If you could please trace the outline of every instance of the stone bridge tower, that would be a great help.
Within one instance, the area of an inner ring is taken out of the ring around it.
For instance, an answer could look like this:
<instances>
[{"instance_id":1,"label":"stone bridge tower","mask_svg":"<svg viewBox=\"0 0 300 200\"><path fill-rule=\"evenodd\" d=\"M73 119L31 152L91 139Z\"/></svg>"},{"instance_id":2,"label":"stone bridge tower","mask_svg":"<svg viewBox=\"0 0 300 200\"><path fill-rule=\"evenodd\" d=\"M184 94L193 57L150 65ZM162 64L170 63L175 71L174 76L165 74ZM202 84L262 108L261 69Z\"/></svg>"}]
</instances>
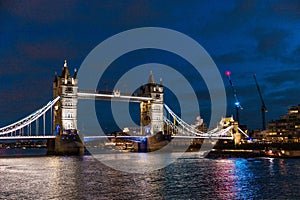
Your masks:
<instances>
[{"instance_id":1,"label":"stone bridge tower","mask_svg":"<svg viewBox=\"0 0 300 200\"><path fill-rule=\"evenodd\" d=\"M164 128L164 122L163 118L164 110L164 93L162 83L162 81L160 81L160 85L156 83L153 75L151 71L150 74L148 82L145 86L141 86L140 89L140 96L149 97L153 98L152 99L151 101L144 101L140 103L140 119L142 128L145 134L150 135L151 135L155 134L159 132L163 132Z\"/></svg>"},{"instance_id":2,"label":"stone bridge tower","mask_svg":"<svg viewBox=\"0 0 300 200\"><path fill-rule=\"evenodd\" d=\"M66 60L62 70L61 76L55 75L53 86L53 96L55 99L58 95L61 97L57 104L55 105L54 110L54 125L53 130L56 135L66 135L72 133L77 133L77 99L78 83L76 70L73 77L70 74L68 68Z\"/></svg>"},{"instance_id":3,"label":"stone bridge tower","mask_svg":"<svg viewBox=\"0 0 300 200\"><path fill-rule=\"evenodd\" d=\"M83 144L77 132L77 110L78 94L77 96L78 88L78 84L77 73L75 70L73 77L71 76L67 66L67 62L65 61L62 71L62 75L58 77L56 73L53 84L53 97L55 98L60 95L60 100L55 104L53 112L53 134L56 135L55 140L51 141L49 139L49 144L47 144L47 150L48 154L65 154L69 155L74 154L83 154Z\"/></svg>"}]
</instances>

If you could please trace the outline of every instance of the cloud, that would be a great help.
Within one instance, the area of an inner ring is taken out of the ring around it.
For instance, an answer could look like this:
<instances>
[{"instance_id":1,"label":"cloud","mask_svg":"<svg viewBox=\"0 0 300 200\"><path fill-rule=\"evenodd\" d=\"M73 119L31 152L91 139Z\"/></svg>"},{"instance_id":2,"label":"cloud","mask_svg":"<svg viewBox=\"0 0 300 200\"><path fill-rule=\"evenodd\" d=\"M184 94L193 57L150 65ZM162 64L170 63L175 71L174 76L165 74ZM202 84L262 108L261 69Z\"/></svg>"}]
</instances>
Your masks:
<instances>
[{"instance_id":1,"label":"cloud","mask_svg":"<svg viewBox=\"0 0 300 200\"><path fill-rule=\"evenodd\" d=\"M16 2L12 1L3 1L2 4L2 8L6 10L14 16L16 16L22 19L25 19L29 21L32 21L45 24L50 23L56 22L62 20L71 19L74 13L72 13L76 5L76 1L44 1L29 0L25 1L20 1Z\"/></svg>"},{"instance_id":2,"label":"cloud","mask_svg":"<svg viewBox=\"0 0 300 200\"><path fill-rule=\"evenodd\" d=\"M206 24L203 28L203 34L207 34L205 35L210 36L216 35L225 34L230 37L230 34L226 34L228 33L239 32L245 28L249 22L255 20L255 13L258 9L256 1L248 0L246 1L237 1L239 2L232 4L228 4L231 6L223 6L227 9L216 12L211 12L214 13L214 14Z\"/></svg>"},{"instance_id":3,"label":"cloud","mask_svg":"<svg viewBox=\"0 0 300 200\"><path fill-rule=\"evenodd\" d=\"M300 62L300 45L299 45L292 51L291 56L291 57L295 63L299 64Z\"/></svg>"},{"instance_id":4,"label":"cloud","mask_svg":"<svg viewBox=\"0 0 300 200\"><path fill-rule=\"evenodd\" d=\"M75 47L76 45L71 41L67 40L55 39L52 38L47 40L41 41L34 41L23 43L17 45L19 50L21 54L23 54L30 59L37 61L40 60L46 60L74 58L78 57L80 53Z\"/></svg>"},{"instance_id":5,"label":"cloud","mask_svg":"<svg viewBox=\"0 0 300 200\"><path fill-rule=\"evenodd\" d=\"M24 66L25 63L21 60L17 58L13 57L0 57L0 66L1 64L0 71L0 77L6 76L8 75L25 74L32 70L32 71L35 69L28 66L29 67L24 67ZM23 67L21 67L22 65Z\"/></svg>"},{"instance_id":6,"label":"cloud","mask_svg":"<svg viewBox=\"0 0 300 200\"><path fill-rule=\"evenodd\" d=\"M270 72L268 76L265 77L264 81L268 82L267 83L267 85L271 85L271 88L276 90L285 89L285 87L298 88L298 84L300 79L299 77L300 71L299 67L298 69L292 68L294 69L284 69L280 71L274 72Z\"/></svg>"},{"instance_id":7,"label":"cloud","mask_svg":"<svg viewBox=\"0 0 300 200\"><path fill-rule=\"evenodd\" d=\"M279 118L279 114L283 115L289 106L298 104L300 102L299 93L300 93L299 82L300 78L299 77L300 69L294 69L283 69L282 71L274 72L270 72L269 75L265 77L262 83L264 83L264 91L266 103L268 108L270 112L269 115L273 118L271 119Z\"/></svg>"},{"instance_id":8,"label":"cloud","mask_svg":"<svg viewBox=\"0 0 300 200\"><path fill-rule=\"evenodd\" d=\"M290 20L291 20L295 21L300 19L300 2L297 0L289 0L287 1L275 1L271 3L270 9L274 14L275 15L282 18L282 17L287 18Z\"/></svg>"},{"instance_id":9,"label":"cloud","mask_svg":"<svg viewBox=\"0 0 300 200\"><path fill-rule=\"evenodd\" d=\"M155 19L159 17L156 13L151 7L151 3L150 5L149 2L143 1L134 1L129 3L125 6L124 12L120 15L122 16L121 19L125 24L129 25L138 24L146 21L155 18Z\"/></svg>"},{"instance_id":10,"label":"cloud","mask_svg":"<svg viewBox=\"0 0 300 200\"><path fill-rule=\"evenodd\" d=\"M231 52L220 55L216 57L216 61L219 62L226 64L239 63L244 62L246 59L247 52L246 52L242 50L239 51Z\"/></svg>"},{"instance_id":11,"label":"cloud","mask_svg":"<svg viewBox=\"0 0 300 200\"><path fill-rule=\"evenodd\" d=\"M277 55L276 60L281 62L285 67L292 68L298 67L300 62L300 47L299 45L293 48L291 46L289 49L289 52L283 55L278 56Z\"/></svg>"},{"instance_id":12,"label":"cloud","mask_svg":"<svg viewBox=\"0 0 300 200\"><path fill-rule=\"evenodd\" d=\"M288 31L282 29L270 28L269 29L263 28L256 28L254 31L254 35L257 40L257 48L258 52L265 56L269 56L276 57L284 55L286 53L286 49L288 46L287 42L286 44L287 37L289 37L290 36Z\"/></svg>"}]
</instances>

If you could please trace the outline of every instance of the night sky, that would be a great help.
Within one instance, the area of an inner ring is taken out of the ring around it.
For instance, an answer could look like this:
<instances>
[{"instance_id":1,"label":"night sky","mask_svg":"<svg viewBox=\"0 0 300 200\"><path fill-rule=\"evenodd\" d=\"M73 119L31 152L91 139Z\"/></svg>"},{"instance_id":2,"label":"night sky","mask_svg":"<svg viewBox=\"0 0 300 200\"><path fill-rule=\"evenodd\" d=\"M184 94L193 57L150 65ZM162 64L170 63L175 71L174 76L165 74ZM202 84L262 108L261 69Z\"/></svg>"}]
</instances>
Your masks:
<instances>
[{"instance_id":1,"label":"night sky","mask_svg":"<svg viewBox=\"0 0 300 200\"><path fill-rule=\"evenodd\" d=\"M285 113L288 106L300 104L300 1L190 1L186 2L182 1L36 1L0 1L0 127L29 114L47 103L52 97L52 83L55 70L60 73L65 59L67 59L70 71L78 69L85 58L92 49L107 38L125 30L141 27L162 27L172 29L183 33L194 39L206 49L218 67L226 87L228 104L227 115L231 115L234 111L234 98L224 71L230 70L232 79L236 88L239 99L244 109L240 113L240 119L243 124L247 124L252 129L261 127L260 101L252 75L256 73L269 112L266 114L267 121L278 118ZM138 52L116 61L115 65L122 64L132 65L130 58L140 60L136 64L143 64L149 62L175 60L171 55L154 52ZM200 103L202 116L206 122L209 118L209 101L205 85L201 85L196 90L204 94ZM113 87L112 83L107 80L102 88L109 89ZM108 76L113 80L114 76L113 71ZM148 79L148 71L145 77L145 83ZM160 77L155 77L158 82Z\"/></svg>"}]
</instances>

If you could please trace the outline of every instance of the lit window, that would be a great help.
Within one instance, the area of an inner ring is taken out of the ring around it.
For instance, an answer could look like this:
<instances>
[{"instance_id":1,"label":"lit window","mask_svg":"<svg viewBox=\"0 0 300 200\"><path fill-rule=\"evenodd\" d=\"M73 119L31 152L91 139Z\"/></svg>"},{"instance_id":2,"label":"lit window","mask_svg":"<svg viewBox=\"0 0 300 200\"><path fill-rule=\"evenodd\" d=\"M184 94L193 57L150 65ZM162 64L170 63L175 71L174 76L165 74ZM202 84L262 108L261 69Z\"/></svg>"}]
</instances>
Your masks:
<instances>
[{"instance_id":1,"label":"lit window","mask_svg":"<svg viewBox=\"0 0 300 200\"><path fill-rule=\"evenodd\" d=\"M72 129L72 123L68 123L68 129Z\"/></svg>"},{"instance_id":2,"label":"lit window","mask_svg":"<svg viewBox=\"0 0 300 200\"><path fill-rule=\"evenodd\" d=\"M298 110L290 110L290 114L297 113L298 113Z\"/></svg>"}]
</instances>

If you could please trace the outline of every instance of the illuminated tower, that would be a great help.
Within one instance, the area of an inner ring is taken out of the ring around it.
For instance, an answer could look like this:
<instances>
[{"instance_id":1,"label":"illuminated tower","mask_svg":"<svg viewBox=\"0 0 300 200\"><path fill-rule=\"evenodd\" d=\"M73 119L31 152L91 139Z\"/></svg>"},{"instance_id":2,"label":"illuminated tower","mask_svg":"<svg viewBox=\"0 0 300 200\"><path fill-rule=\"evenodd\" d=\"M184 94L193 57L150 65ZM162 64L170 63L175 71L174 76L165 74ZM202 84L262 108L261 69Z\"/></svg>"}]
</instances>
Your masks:
<instances>
[{"instance_id":1,"label":"illuminated tower","mask_svg":"<svg viewBox=\"0 0 300 200\"><path fill-rule=\"evenodd\" d=\"M62 135L77 134L77 97L78 87L77 72L75 71L73 78L69 72L66 60L63 67L61 76L57 76L56 73L53 84L53 97L55 98L58 96L62 97L56 104L54 108L54 115L53 123L54 121L53 129L55 135Z\"/></svg>"},{"instance_id":2,"label":"illuminated tower","mask_svg":"<svg viewBox=\"0 0 300 200\"><path fill-rule=\"evenodd\" d=\"M160 80L160 84L157 84L154 79L152 72L150 72L150 74L148 82L145 86L141 86L140 91L140 95L146 97L150 97L153 99L149 101L144 101L140 103L140 115L141 125L146 134L155 134L159 132L163 132L164 127L163 112L164 112L163 107L164 102L163 99L163 88L162 83Z\"/></svg>"}]
</instances>

